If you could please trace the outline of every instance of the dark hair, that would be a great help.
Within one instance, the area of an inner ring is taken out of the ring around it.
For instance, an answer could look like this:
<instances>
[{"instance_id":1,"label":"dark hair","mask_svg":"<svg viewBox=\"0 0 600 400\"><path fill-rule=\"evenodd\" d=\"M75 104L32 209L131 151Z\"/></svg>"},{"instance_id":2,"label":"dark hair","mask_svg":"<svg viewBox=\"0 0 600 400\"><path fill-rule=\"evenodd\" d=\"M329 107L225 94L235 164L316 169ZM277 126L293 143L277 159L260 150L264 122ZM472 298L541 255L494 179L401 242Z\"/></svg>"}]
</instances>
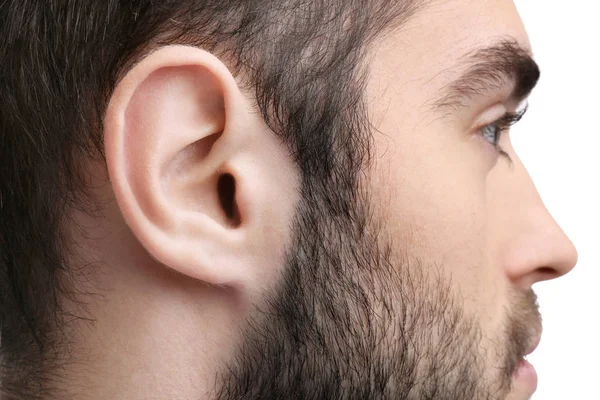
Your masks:
<instances>
[{"instance_id":1,"label":"dark hair","mask_svg":"<svg viewBox=\"0 0 600 400\"><path fill-rule=\"evenodd\" d=\"M347 196L352 196L356 174L367 160L370 138L351 134L345 123L367 123L362 90L367 71L360 66L369 43L387 28L408 18L421 1L345 0L113 0L0 0L0 325L1 329L0 366L1 391L9 396L35 398L52 384L52 375L66 349L64 330L71 319L85 317L83 304L79 315L68 314L64 305L79 288L78 283L90 265L66 263L75 254L69 210L78 209L93 213L95 202L86 183L86 160L104 158L102 128L104 111L117 82L141 57L159 46L177 43L202 47L219 55L254 94L259 108L272 130L282 138L301 169L305 187L318 183L324 190L335 186L337 194L332 196L333 210L344 210Z\"/></svg>"}]
</instances>

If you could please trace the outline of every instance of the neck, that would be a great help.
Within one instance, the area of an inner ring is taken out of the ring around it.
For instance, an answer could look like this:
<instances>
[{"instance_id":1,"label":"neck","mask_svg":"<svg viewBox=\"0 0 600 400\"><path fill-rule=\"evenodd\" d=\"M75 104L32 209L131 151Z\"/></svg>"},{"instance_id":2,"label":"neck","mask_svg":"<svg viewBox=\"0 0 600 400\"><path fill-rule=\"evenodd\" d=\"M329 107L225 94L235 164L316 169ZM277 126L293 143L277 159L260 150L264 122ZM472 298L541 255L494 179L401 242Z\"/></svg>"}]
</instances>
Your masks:
<instances>
[{"instance_id":1,"label":"neck","mask_svg":"<svg viewBox=\"0 0 600 400\"><path fill-rule=\"evenodd\" d=\"M137 286L139 291L132 291L131 281L123 280L123 287L111 286L111 295L104 298L94 305L93 313L95 320L94 324L81 323L80 331L85 333L85 341L74 346L74 357L71 365L67 366L64 376L68 377L65 387L69 390L62 398L89 400L115 398L124 398L132 400L154 398L180 398L209 399L219 368L229 356L224 349L233 349L235 342L236 322L232 320L233 311L223 306L226 294L200 287L182 286L174 282L181 278L174 276L170 278L172 286L161 291L148 290L148 286Z\"/></svg>"},{"instance_id":2,"label":"neck","mask_svg":"<svg viewBox=\"0 0 600 400\"><path fill-rule=\"evenodd\" d=\"M94 232L87 231L88 243L81 247L87 251L85 260L100 260L85 277L91 284L89 288L77 288L86 293L99 293L96 295L82 294L82 302L86 305L85 316L90 316L92 321L78 320L73 324L72 347L67 353L69 358L60 373L64 384L58 388L59 398L94 400L124 398L131 400L155 398L194 399L208 399L215 386L215 378L239 340L237 336L244 313L233 293L227 289L210 287L182 276L151 259L122 222L118 228L105 229L102 224L113 224L121 218L116 209L113 215L107 210L106 219L99 227L97 220L87 220L85 215L77 216L83 226L94 226ZM107 235L104 231L124 232L120 235ZM75 315L81 315L81 307L72 310Z\"/></svg>"}]
</instances>

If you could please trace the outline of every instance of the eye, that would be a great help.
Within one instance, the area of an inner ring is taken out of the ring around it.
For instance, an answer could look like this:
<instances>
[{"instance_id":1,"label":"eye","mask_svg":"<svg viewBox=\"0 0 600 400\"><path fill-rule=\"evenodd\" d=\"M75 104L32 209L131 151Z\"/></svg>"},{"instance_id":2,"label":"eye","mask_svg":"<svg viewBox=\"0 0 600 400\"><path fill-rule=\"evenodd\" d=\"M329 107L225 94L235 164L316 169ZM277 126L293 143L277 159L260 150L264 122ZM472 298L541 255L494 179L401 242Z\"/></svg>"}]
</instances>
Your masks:
<instances>
[{"instance_id":1,"label":"eye","mask_svg":"<svg viewBox=\"0 0 600 400\"><path fill-rule=\"evenodd\" d=\"M500 140L501 136L503 132L499 124L499 121L496 121L487 125L480 129L480 132L483 138L495 147L498 148L498 144Z\"/></svg>"},{"instance_id":2,"label":"eye","mask_svg":"<svg viewBox=\"0 0 600 400\"><path fill-rule=\"evenodd\" d=\"M510 114L505 114L503 117L496 121L481 128L480 128L479 132L483 138L491 144L497 151L501 156L505 158L510 162L512 161L509 155L502 148L499 144L501 138L504 131L508 129L510 125L506 126L505 122L507 118L511 118Z\"/></svg>"},{"instance_id":3,"label":"eye","mask_svg":"<svg viewBox=\"0 0 600 400\"><path fill-rule=\"evenodd\" d=\"M507 131L510 127L518 122L523 117L527 110L527 105L521 110L514 113L507 113L497 120L479 129L479 132L483 138L496 148L499 154L504 157L510 162L512 161L510 157L501 147L499 143L503 133Z\"/></svg>"}]
</instances>

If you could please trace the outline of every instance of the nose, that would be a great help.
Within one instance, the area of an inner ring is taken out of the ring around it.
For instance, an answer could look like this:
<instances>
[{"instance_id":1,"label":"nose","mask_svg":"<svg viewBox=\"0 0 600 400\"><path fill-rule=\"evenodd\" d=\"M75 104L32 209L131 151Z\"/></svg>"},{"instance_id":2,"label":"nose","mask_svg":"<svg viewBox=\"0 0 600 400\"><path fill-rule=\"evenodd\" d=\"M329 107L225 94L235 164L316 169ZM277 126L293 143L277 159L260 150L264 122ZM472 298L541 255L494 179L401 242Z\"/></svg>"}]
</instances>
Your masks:
<instances>
[{"instance_id":1,"label":"nose","mask_svg":"<svg viewBox=\"0 0 600 400\"><path fill-rule=\"evenodd\" d=\"M500 259L506 274L516 287L529 288L535 283L560 277L568 273L575 267L578 257L577 251L574 245L548 211L542 201L529 175L519 159L515 157L513 167L509 178L504 181L501 210L495 210L503 216L499 222L503 234L500 247Z\"/></svg>"}]
</instances>

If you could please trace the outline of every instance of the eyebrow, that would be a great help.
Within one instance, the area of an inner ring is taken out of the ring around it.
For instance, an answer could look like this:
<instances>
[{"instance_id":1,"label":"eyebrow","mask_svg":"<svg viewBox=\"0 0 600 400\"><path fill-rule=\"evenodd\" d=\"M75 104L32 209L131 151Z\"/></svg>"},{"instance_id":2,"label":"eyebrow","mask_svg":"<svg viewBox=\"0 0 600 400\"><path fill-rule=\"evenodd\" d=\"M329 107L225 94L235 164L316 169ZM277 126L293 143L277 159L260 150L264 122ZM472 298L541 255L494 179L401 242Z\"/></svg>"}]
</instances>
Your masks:
<instances>
[{"instance_id":1,"label":"eyebrow","mask_svg":"<svg viewBox=\"0 0 600 400\"><path fill-rule=\"evenodd\" d=\"M529 53L514 40L504 40L491 46L476 50L463 57L458 65L466 65L466 72L456 80L445 86L440 91L440 98L434 101L434 109L450 109L454 110L467 106L467 101L483 96L493 90L502 88L511 83L513 87L511 98L520 102L527 97L537 84L540 76L540 69Z\"/></svg>"}]
</instances>

